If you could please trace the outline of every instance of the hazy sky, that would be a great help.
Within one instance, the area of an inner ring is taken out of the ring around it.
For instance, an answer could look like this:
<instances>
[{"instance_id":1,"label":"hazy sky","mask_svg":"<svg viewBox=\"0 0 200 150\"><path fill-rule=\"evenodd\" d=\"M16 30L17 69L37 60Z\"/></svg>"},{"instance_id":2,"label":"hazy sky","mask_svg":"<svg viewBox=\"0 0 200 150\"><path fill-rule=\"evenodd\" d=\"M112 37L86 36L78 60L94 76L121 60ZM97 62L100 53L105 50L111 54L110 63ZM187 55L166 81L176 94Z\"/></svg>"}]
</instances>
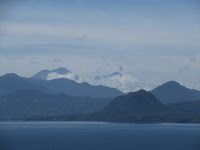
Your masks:
<instances>
[{"instance_id":1,"label":"hazy sky","mask_svg":"<svg viewBox=\"0 0 200 150\"><path fill-rule=\"evenodd\" d=\"M113 66L120 65L124 68L124 72L129 74L140 82L151 83L156 85L171 80L175 80L183 84L193 88L200 89L200 2L197 0L104 0L68 0L64 1L52 0L0 0L0 75L4 75L5 73L12 72L28 77L43 69L53 69L59 67L65 67L74 72L79 74L95 72L103 66Z\"/></svg>"}]
</instances>

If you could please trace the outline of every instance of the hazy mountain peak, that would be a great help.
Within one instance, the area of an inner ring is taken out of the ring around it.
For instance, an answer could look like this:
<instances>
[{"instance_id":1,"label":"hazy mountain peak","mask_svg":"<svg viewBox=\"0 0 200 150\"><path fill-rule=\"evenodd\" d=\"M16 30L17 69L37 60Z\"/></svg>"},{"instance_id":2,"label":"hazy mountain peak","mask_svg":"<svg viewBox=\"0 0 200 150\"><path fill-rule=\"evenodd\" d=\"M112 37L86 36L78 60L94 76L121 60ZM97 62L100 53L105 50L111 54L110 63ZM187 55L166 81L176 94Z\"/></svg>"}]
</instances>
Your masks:
<instances>
[{"instance_id":1,"label":"hazy mountain peak","mask_svg":"<svg viewBox=\"0 0 200 150\"><path fill-rule=\"evenodd\" d=\"M50 72L49 70L43 70L39 72L32 76L31 78L38 79L46 80L47 77Z\"/></svg>"},{"instance_id":2,"label":"hazy mountain peak","mask_svg":"<svg viewBox=\"0 0 200 150\"><path fill-rule=\"evenodd\" d=\"M114 72L108 75L104 76L106 78L114 76L120 76L121 78L122 74L118 72Z\"/></svg>"},{"instance_id":3,"label":"hazy mountain peak","mask_svg":"<svg viewBox=\"0 0 200 150\"><path fill-rule=\"evenodd\" d=\"M48 80L60 78L66 78L71 79L73 76L76 80L78 78L77 76L67 69L63 67L61 67L56 69L49 71L51 70L43 70L37 73L33 76L32 77L32 78L37 79Z\"/></svg>"},{"instance_id":4,"label":"hazy mountain peak","mask_svg":"<svg viewBox=\"0 0 200 150\"><path fill-rule=\"evenodd\" d=\"M164 90L171 91L178 90L182 90L180 89L184 90L188 89L177 82L175 81L169 81L159 86L152 91L159 89L162 90L160 89Z\"/></svg>"},{"instance_id":5,"label":"hazy mountain peak","mask_svg":"<svg viewBox=\"0 0 200 150\"><path fill-rule=\"evenodd\" d=\"M93 78L96 80L105 79L115 77L113 76L117 76L122 77L123 75L119 72L114 72L112 73L107 75L101 76L97 76Z\"/></svg>"},{"instance_id":6,"label":"hazy mountain peak","mask_svg":"<svg viewBox=\"0 0 200 150\"><path fill-rule=\"evenodd\" d=\"M181 86L178 82L174 81L169 81L164 84L162 85L169 86Z\"/></svg>"},{"instance_id":7,"label":"hazy mountain peak","mask_svg":"<svg viewBox=\"0 0 200 150\"><path fill-rule=\"evenodd\" d=\"M162 103L169 103L182 102L193 101L200 100L200 91L194 90L189 89L183 86L175 81L170 81L165 83L151 91Z\"/></svg>"},{"instance_id":8,"label":"hazy mountain peak","mask_svg":"<svg viewBox=\"0 0 200 150\"><path fill-rule=\"evenodd\" d=\"M20 76L14 73L8 73L3 76L4 77L18 77Z\"/></svg>"},{"instance_id":9,"label":"hazy mountain peak","mask_svg":"<svg viewBox=\"0 0 200 150\"><path fill-rule=\"evenodd\" d=\"M62 75L69 73L70 73L72 72L67 69L62 67L55 69L50 72L55 72Z\"/></svg>"}]
</instances>

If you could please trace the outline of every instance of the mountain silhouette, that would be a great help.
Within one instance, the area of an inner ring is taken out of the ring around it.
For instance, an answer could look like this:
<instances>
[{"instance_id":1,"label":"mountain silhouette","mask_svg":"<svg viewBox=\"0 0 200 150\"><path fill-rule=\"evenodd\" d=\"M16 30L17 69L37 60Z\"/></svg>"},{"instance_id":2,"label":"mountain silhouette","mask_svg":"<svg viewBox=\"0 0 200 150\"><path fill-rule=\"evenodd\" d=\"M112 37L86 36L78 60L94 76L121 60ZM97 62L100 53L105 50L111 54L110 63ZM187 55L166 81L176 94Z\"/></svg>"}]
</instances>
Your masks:
<instances>
[{"instance_id":1,"label":"mountain silhouette","mask_svg":"<svg viewBox=\"0 0 200 150\"><path fill-rule=\"evenodd\" d=\"M15 74L7 74L5 75L0 77L0 96L2 96L14 91L18 90L31 89L37 89L43 92L48 93L55 94L60 93L64 93L71 96L76 96L83 97L87 96L92 97L109 97L113 98L120 95L121 95L125 94L116 89L103 86L94 86L84 82L85 83L78 83L72 80L67 79L65 78L50 80L44 80L27 78L21 77Z\"/></svg>"},{"instance_id":2,"label":"mountain silhouette","mask_svg":"<svg viewBox=\"0 0 200 150\"><path fill-rule=\"evenodd\" d=\"M200 91L191 89L189 89L185 87L174 81L170 81L163 84L164 85L159 86L150 92L152 93L157 97L160 102L165 103L172 103L181 102L196 101L200 100Z\"/></svg>"},{"instance_id":3,"label":"mountain silhouette","mask_svg":"<svg viewBox=\"0 0 200 150\"><path fill-rule=\"evenodd\" d=\"M102 111L103 113L116 114L122 115L126 115L137 112L149 113L153 112L157 112L161 111L166 110L166 106L160 103L153 94L144 90L140 90L136 92L132 92L125 95L120 96L115 98L110 102L108 106L105 107Z\"/></svg>"},{"instance_id":4,"label":"mountain silhouette","mask_svg":"<svg viewBox=\"0 0 200 150\"><path fill-rule=\"evenodd\" d=\"M111 78L115 76L117 76L121 77L123 75L121 73L117 72L113 72L113 73L106 75L102 76L98 76L94 77L95 80L106 79Z\"/></svg>"},{"instance_id":5,"label":"mountain silhouette","mask_svg":"<svg viewBox=\"0 0 200 150\"><path fill-rule=\"evenodd\" d=\"M72 72L65 68L61 67L56 69L49 71L51 70L43 70L37 73L30 78L37 79L47 80L48 79L48 75L51 73L55 73L59 75L66 75L70 73L72 73Z\"/></svg>"},{"instance_id":6,"label":"mountain silhouette","mask_svg":"<svg viewBox=\"0 0 200 150\"><path fill-rule=\"evenodd\" d=\"M45 117L58 115L69 114L82 114L93 113L99 111L105 107L109 102L112 99L106 98L101 98L79 97L72 97L65 94L45 94L38 90L19 90L4 96L0 97L0 120L4 119L8 120L13 119L23 119L33 117Z\"/></svg>"},{"instance_id":7,"label":"mountain silhouette","mask_svg":"<svg viewBox=\"0 0 200 150\"><path fill-rule=\"evenodd\" d=\"M97 121L112 122L145 123L161 123L165 122L174 123L200 123L200 110L199 112L200 101L192 102L177 103L169 104L164 104L160 103L158 99L151 93L144 90L140 90L140 91L128 93L128 94L114 98L104 109L96 113L85 115L66 115L54 116L45 119L50 120L56 120L79 121Z\"/></svg>"}]
</instances>

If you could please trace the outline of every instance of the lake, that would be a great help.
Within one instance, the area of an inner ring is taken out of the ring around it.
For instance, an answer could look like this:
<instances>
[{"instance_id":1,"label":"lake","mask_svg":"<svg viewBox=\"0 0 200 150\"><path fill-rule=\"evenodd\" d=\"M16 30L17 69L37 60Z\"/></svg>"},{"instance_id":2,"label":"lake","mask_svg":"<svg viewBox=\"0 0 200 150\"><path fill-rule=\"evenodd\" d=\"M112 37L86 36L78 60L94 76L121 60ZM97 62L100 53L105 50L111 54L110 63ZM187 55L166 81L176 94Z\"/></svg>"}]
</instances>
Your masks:
<instances>
[{"instance_id":1,"label":"lake","mask_svg":"<svg viewBox=\"0 0 200 150\"><path fill-rule=\"evenodd\" d=\"M200 150L200 125L196 124L139 124L117 123L86 122L61 122L58 121L54 122L0 122L0 150Z\"/></svg>"}]
</instances>

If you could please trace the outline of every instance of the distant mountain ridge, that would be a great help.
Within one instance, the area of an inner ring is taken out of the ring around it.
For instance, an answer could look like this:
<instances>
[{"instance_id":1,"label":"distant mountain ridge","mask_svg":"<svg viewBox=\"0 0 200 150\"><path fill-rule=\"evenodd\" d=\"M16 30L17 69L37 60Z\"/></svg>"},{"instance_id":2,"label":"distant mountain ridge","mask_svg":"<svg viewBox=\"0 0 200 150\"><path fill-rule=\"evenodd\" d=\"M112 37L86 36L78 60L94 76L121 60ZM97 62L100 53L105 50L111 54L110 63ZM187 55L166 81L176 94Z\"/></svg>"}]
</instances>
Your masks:
<instances>
[{"instance_id":1,"label":"distant mountain ridge","mask_svg":"<svg viewBox=\"0 0 200 150\"><path fill-rule=\"evenodd\" d=\"M72 80L67 79L65 78L50 80L44 80L28 78L21 77L15 74L7 74L5 75L0 77L0 96L2 96L14 91L18 90L31 89L36 89L40 90L45 93L57 94L58 93L64 93L71 96L75 96L86 97L84 96L93 97L112 97L110 98L125 94L120 91L116 89L103 86L94 86L87 83L78 83Z\"/></svg>"},{"instance_id":2,"label":"distant mountain ridge","mask_svg":"<svg viewBox=\"0 0 200 150\"><path fill-rule=\"evenodd\" d=\"M132 91L138 90L138 84L136 78L134 77L130 74L126 72L123 72L123 69L121 65L120 65L116 67L118 68L112 68L106 69L106 66L105 66L99 70L98 68L96 71L96 72L89 73L87 72L83 73L83 72L78 75L75 73L65 68L60 67L60 68L52 70L43 70L37 73L30 78L36 79L49 80L64 78L66 78L72 80L73 80L79 83L84 82L86 82L93 85L101 85L110 87L115 88L121 91L126 93Z\"/></svg>"},{"instance_id":3,"label":"distant mountain ridge","mask_svg":"<svg viewBox=\"0 0 200 150\"><path fill-rule=\"evenodd\" d=\"M93 78L96 80L105 79L115 77L113 76L117 76L121 77L123 75L119 72L114 72L112 73L107 75L101 76L97 76Z\"/></svg>"},{"instance_id":4,"label":"distant mountain ridge","mask_svg":"<svg viewBox=\"0 0 200 150\"><path fill-rule=\"evenodd\" d=\"M65 114L82 114L93 113L99 111L105 107L109 102L112 99L108 98L101 98L79 97L72 97L65 94L47 94L43 93L39 90L33 90L22 90L16 91L7 95L0 97L0 120L7 119L5 120L16 119L23 119L33 117L45 117Z\"/></svg>"},{"instance_id":5,"label":"distant mountain ridge","mask_svg":"<svg viewBox=\"0 0 200 150\"><path fill-rule=\"evenodd\" d=\"M200 100L200 91L192 89L189 89L185 87L174 81L170 81L165 83L160 86L159 86L150 92L153 94L157 97L160 102L165 103L170 103L183 102L196 101Z\"/></svg>"},{"instance_id":6,"label":"distant mountain ridge","mask_svg":"<svg viewBox=\"0 0 200 150\"><path fill-rule=\"evenodd\" d=\"M86 82L80 83L64 78L49 80L45 80L21 77L15 74L11 73L0 77L0 120L25 119L34 120L60 120L93 121L124 122L168 122L195 123L200 122L200 91L189 89L174 81L170 81L160 86L149 92L142 90L125 94L116 89L103 86L94 86L87 83Z\"/></svg>"}]
</instances>

